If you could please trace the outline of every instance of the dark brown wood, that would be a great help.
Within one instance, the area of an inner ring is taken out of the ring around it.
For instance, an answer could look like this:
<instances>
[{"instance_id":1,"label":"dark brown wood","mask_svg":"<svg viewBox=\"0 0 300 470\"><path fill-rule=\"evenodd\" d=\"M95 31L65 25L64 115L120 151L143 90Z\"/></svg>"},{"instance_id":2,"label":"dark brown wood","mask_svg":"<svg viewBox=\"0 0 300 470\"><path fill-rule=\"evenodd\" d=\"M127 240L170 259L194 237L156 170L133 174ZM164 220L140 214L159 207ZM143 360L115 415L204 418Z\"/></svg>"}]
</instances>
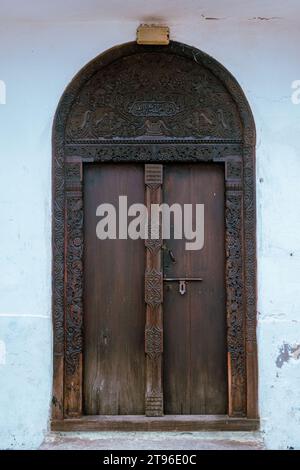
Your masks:
<instances>
[{"instance_id":1,"label":"dark brown wood","mask_svg":"<svg viewBox=\"0 0 300 470\"><path fill-rule=\"evenodd\" d=\"M251 371L251 380L247 380L247 417L254 419L258 419L258 404L257 400L258 380L258 371L257 350L257 346L255 341L247 341L246 350L246 365L249 377Z\"/></svg>"},{"instance_id":2,"label":"dark brown wood","mask_svg":"<svg viewBox=\"0 0 300 470\"><path fill-rule=\"evenodd\" d=\"M200 415L167 415L162 417L128 416L86 416L79 419L53 420L51 427L52 431L59 431L63 432L74 431L143 431L167 431L171 432L176 431L182 432L203 431L254 431L259 429L259 419L233 418L228 416Z\"/></svg>"},{"instance_id":3,"label":"dark brown wood","mask_svg":"<svg viewBox=\"0 0 300 470\"><path fill-rule=\"evenodd\" d=\"M228 367L229 415L246 415L250 421L258 416L257 403L256 291L255 202L255 127L251 111L242 90L231 74L213 59L197 49L171 41L169 46L141 46L131 43L112 49L98 57L84 68L69 85L61 100L56 113L53 130L53 318L54 344L53 419L61 419L65 416L72 416L75 424L82 410L82 321L85 315L81 304L84 272L82 268L82 190L80 182L83 167L89 162L128 162L158 163L171 162L217 162L225 165L226 194L226 276ZM245 422L238 418L235 422Z\"/></svg>"},{"instance_id":4,"label":"dark brown wood","mask_svg":"<svg viewBox=\"0 0 300 470\"><path fill-rule=\"evenodd\" d=\"M233 158L228 158L225 163L226 194L225 223L226 234L225 238L226 252L226 295L227 317L227 337L228 359L228 385L229 397L228 412L230 416L245 416L247 411L247 393L246 388L247 378L246 374L245 327L245 320L243 312L244 306L244 290L243 255L244 244L243 233L243 204L242 181L242 164L240 156Z\"/></svg>"},{"instance_id":5,"label":"dark brown wood","mask_svg":"<svg viewBox=\"0 0 300 470\"><path fill-rule=\"evenodd\" d=\"M256 334L256 300L257 296L256 275L256 227L255 174L255 146L245 146L243 154L244 163L243 176L243 198L244 202L243 209L244 250L245 250L243 261L245 285L245 307L243 313L243 318L245 319L246 339L246 362L247 384L247 417L252 418L258 418L259 414L258 409L258 364Z\"/></svg>"},{"instance_id":6,"label":"dark brown wood","mask_svg":"<svg viewBox=\"0 0 300 470\"><path fill-rule=\"evenodd\" d=\"M53 419L63 419L64 401L63 378L64 377L63 364L64 363L62 354L56 354L54 357L54 372L53 370L54 376L53 385L52 408L52 415Z\"/></svg>"},{"instance_id":7,"label":"dark brown wood","mask_svg":"<svg viewBox=\"0 0 300 470\"><path fill-rule=\"evenodd\" d=\"M85 223L84 236L85 240L84 261L85 270L84 297L84 414L116 415L121 414L145 414L144 398L145 392L144 339L145 317L144 292L144 240L116 239L99 240L96 236L96 225L100 218L96 216L96 207L103 202L119 207L118 195L127 195L128 205L144 202L144 178L142 165L87 165L84 169L84 201Z\"/></svg>"},{"instance_id":8,"label":"dark brown wood","mask_svg":"<svg viewBox=\"0 0 300 470\"><path fill-rule=\"evenodd\" d=\"M65 335L65 359L64 382L64 415L67 417L76 417L81 416L82 412L82 334L83 312L82 298L83 284L83 268L82 263L83 241L83 213L82 190L82 167L81 162L76 159L71 159L67 162L66 169L67 174L66 183L66 229L65 282L66 287L65 292L65 306L66 312Z\"/></svg>"},{"instance_id":9,"label":"dark brown wood","mask_svg":"<svg viewBox=\"0 0 300 470\"><path fill-rule=\"evenodd\" d=\"M227 414L226 323L224 269L225 258L224 239L224 165L196 164L165 165L164 200L170 207L175 203L193 205L193 220L195 224L195 204L204 204L204 218L205 222L204 245L201 250L193 251L186 250L186 239L175 240L171 232L172 239L164 241L164 276L168 278L202 278L202 281L186 281L186 294L181 295L179 291L179 282L164 281L164 378L165 414Z\"/></svg>"},{"instance_id":10,"label":"dark brown wood","mask_svg":"<svg viewBox=\"0 0 300 470\"><path fill-rule=\"evenodd\" d=\"M149 220L149 229L148 238L145 242L146 250L145 294L146 310L145 344L146 360L146 386L145 409L146 416L163 416L162 364L163 340L163 313L162 309L163 295L163 276L161 262L161 229L159 221L155 224L150 215ZM146 207L151 215L151 204L162 204L162 194L163 172L161 164L145 164Z\"/></svg>"}]
</instances>

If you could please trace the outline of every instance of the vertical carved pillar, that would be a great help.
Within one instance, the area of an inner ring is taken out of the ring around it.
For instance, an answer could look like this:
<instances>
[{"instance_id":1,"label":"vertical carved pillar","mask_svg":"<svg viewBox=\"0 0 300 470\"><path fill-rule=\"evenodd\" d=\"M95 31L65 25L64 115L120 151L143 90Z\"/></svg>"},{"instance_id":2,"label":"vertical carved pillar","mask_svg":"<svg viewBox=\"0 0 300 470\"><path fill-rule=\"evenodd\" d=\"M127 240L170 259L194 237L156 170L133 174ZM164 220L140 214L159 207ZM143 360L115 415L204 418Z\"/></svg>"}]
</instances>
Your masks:
<instances>
[{"instance_id":1,"label":"vertical carved pillar","mask_svg":"<svg viewBox=\"0 0 300 470\"><path fill-rule=\"evenodd\" d=\"M53 386L52 409L52 419L63 419L64 413L64 388L63 384L64 366L64 340L65 336L64 325L64 267L65 227L64 221L65 207L65 182L63 141L62 136L57 136L54 149L55 153L55 157L53 161L53 192L52 223L53 227L52 244L53 248L52 267L52 296L53 318ZM54 131L59 135L59 123L56 121Z\"/></svg>"},{"instance_id":2,"label":"vertical carved pillar","mask_svg":"<svg viewBox=\"0 0 300 470\"><path fill-rule=\"evenodd\" d=\"M229 416L243 416L246 412L246 379L245 346L244 303L243 291L244 287L243 258L243 219L242 162L239 157L226 160L225 176L226 182L226 207L225 211L226 225L226 286L227 308L227 322L228 332L227 336L228 354Z\"/></svg>"},{"instance_id":3,"label":"vertical carved pillar","mask_svg":"<svg viewBox=\"0 0 300 470\"><path fill-rule=\"evenodd\" d=\"M151 220L149 216L149 234L148 238L145 242L146 250L145 294L146 310L145 344L146 362L146 383L145 412L147 416L163 416L163 410L162 365L163 339L163 321L162 312L163 290L163 279L161 261L161 248L162 244L161 235L161 228L160 224L152 230L152 237L155 232L156 238L151 237ZM163 169L161 164L145 164L146 203L150 216L151 204L160 204L162 199L162 191Z\"/></svg>"},{"instance_id":4,"label":"vertical carved pillar","mask_svg":"<svg viewBox=\"0 0 300 470\"><path fill-rule=\"evenodd\" d=\"M244 148L244 221L245 257L245 298L246 320L246 354L247 376L247 418L258 418L258 375L257 352L256 327L256 217L255 194L255 151L254 147L249 146Z\"/></svg>"},{"instance_id":5,"label":"vertical carved pillar","mask_svg":"<svg viewBox=\"0 0 300 470\"><path fill-rule=\"evenodd\" d=\"M82 167L81 163L75 160L66 163L66 225L65 229L66 235L65 276L66 276L65 283L66 287L65 294L65 408L65 417L76 417L81 415L82 411L82 324L83 264L82 260L83 252L83 211L82 188Z\"/></svg>"}]
</instances>

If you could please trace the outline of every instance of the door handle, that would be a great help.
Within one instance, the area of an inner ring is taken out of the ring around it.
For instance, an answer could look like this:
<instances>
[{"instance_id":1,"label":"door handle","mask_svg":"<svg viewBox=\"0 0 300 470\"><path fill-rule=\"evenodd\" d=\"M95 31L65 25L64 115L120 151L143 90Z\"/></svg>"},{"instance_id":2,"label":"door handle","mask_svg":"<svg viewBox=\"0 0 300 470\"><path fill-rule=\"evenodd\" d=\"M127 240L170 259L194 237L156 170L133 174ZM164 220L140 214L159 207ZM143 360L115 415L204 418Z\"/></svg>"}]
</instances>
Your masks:
<instances>
[{"instance_id":1,"label":"door handle","mask_svg":"<svg viewBox=\"0 0 300 470\"><path fill-rule=\"evenodd\" d=\"M168 252L172 262L175 263L176 263L176 259L172 251L172 250L169 249Z\"/></svg>"},{"instance_id":2,"label":"door handle","mask_svg":"<svg viewBox=\"0 0 300 470\"><path fill-rule=\"evenodd\" d=\"M170 258L173 263L176 263L176 259L174 255L172 250L168 248L166 244L163 244L162 248L163 250L167 250L168 253Z\"/></svg>"},{"instance_id":3,"label":"door handle","mask_svg":"<svg viewBox=\"0 0 300 470\"><path fill-rule=\"evenodd\" d=\"M166 277L162 280L169 282L178 282L179 284L179 288L178 290L181 295L184 295L186 292L187 286L187 282L196 281L201 281L204 279L200 278L194 278L190 277L184 278L168 278Z\"/></svg>"}]
</instances>

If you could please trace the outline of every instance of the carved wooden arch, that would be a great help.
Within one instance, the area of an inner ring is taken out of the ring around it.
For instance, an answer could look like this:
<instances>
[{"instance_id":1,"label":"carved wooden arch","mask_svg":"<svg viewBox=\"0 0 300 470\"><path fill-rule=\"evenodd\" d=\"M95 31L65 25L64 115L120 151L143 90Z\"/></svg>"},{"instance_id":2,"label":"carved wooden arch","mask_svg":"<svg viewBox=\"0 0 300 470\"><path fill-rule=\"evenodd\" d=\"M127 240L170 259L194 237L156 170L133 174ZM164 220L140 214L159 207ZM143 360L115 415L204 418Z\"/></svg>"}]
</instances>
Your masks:
<instances>
[{"instance_id":1,"label":"carved wooden arch","mask_svg":"<svg viewBox=\"0 0 300 470\"><path fill-rule=\"evenodd\" d=\"M84 163L109 161L176 162L222 162L225 166L226 194L226 277L228 335L229 416L255 421L258 417L257 404L256 290L255 170L255 126L250 108L243 92L233 76L213 58L195 48L171 41L169 46L145 46L129 43L113 48L95 58L77 74L65 91L58 105L53 128L53 326L54 334L54 371L52 424L53 428L64 429L59 424L82 416L82 377L83 267L82 263L83 239L82 172ZM167 60L168 68L163 68Z\"/></svg>"}]
</instances>

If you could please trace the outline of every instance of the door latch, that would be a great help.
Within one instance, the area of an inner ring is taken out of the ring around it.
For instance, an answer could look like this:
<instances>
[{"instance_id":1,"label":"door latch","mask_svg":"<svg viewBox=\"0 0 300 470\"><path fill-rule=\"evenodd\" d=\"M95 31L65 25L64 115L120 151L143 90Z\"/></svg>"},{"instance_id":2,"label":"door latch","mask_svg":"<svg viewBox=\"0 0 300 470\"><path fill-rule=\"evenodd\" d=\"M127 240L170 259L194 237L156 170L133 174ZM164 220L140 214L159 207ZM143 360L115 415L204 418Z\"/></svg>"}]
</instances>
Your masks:
<instances>
[{"instance_id":1,"label":"door latch","mask_svg":"<svg viewBox=\"0 0 300 470\"><path fill-rule=\"evenodd\" d=\"M174 281L179 283L179 288L178 290L181 295L183 295L186 293L187 287L187 282L196 281L201 281L204 279L200 278L164 278L164 281L171 282L173 282Z\"/></svg>"}]
</instances>

